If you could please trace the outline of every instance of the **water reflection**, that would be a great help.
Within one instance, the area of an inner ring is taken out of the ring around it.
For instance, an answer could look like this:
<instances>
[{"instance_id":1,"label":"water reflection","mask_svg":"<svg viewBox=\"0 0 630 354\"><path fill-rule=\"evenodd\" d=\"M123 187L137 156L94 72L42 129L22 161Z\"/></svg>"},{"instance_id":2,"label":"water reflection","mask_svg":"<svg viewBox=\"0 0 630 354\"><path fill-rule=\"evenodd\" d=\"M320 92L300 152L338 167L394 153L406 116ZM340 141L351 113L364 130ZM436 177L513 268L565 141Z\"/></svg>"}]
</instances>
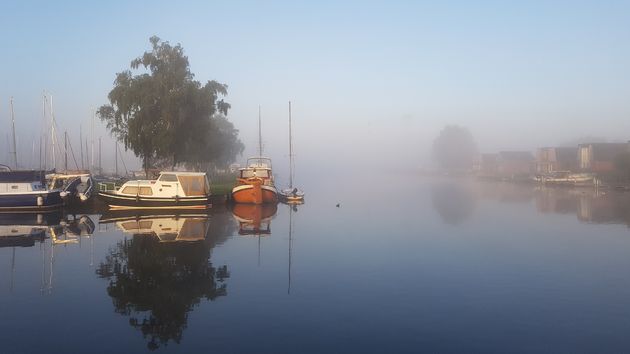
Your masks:
<instances>
[{"instance_id":1,"label":"water reflection","mask_svg":"<svg viewBox=\"0 0 630 354\"><path fill-rule=\"evenodd\" d=\"M99 277L109 280L107 292L113 301L116 312L129 317L129 324L140 331L148 342L147 347L152 350L166 345L171 341L179 343L187 326L188 314L203 299L212 301L219 297L228 295L226 280L230 276L226 265L215 267L210 261L211 250L217 245L225 241L229 235L230 225L220 225L228 221L233 225L232 220L207 214L153 215L133 214L103 215L101 223L113 223L124 232L131 234L131 238L117 242L109 251L105 259L97 268L96 272ZM215 228L220 232L210 232Z\"/></svg>"},{"instance_id":2,"label":"water reflection","mask_svg":"<svg viewBox=\"0 0 630 354\"><path fill-rule=\"evenodd\" d=\"M64 216L60 213L0 213L0 247L30 247L35 245L36 241L41 243L46 239L50 238L53 245L71 243L78 243L81 237L89 237L94 233L95 225L91 218L87 215L68 215Z\"/></svg>"},{"instance_id":3,"label":"water reflection","mask_svg":"<svg viewBox=\"0 0 630 354\"><path fill-rule=\"evenodd\" d=\"M433 207L438 213L444 223L454 225L460 224L470 217L475 208L476 200L474 193L468 184L457 181L451 182L444 182L433 186L431 190L431 195Z\"/></svg>"},{"instance_id":4,"label":"water reflection","mask_svg":"<svg viewBox=\"0 0 630 354\"><path fill-rule=\"evenodd\" d=\"M239 235L267 235L271 234L271 222L277 211L277 204L264 204L260 205L248 204L237 204L232 205L232 212L239 225Z\"/></svg>"},{"instance_id":5,"label":"water reflection","mask_svg":"<svg viewBox=\"0 0 630 354\"><path fill-rule=\"evenodd\" d=\"M572 214L580 221L590 223L601 223L624 224L630 226L630 193L621 191L604 189L549 187L526 184L487 182L453 181L434 185L431 191L433 206L445 223L455 225L460 224L472 215L478 201L490 200L502 203L515 203L525 204L532 203L539 213Z\"/></svg>"},{"instance_id":6,"label":"water reflection","mask_svg":"<svg viewBox=\"0 0 630 354\"><path fill-rule=\"evenodd\" d=\"M15 252L15 247L32 247L39 243L41 252L41 293L52 294L55 271L55 248L62 245L79 244L83 238L90 238L90 265L93 265L93 247L92 236L96 225L88 215L64 215L60 212L52 212L50 213L0 213L0 248L9 247L13 248L11 255L11 267L10 290L13 291L14 279L16 268L16 258L20 258ZM50 243L45 243L48 238Z\"/></svg>"},{"instance_id":7,"label":"water reflection","mask_svg":"<svg viewBox=\"0 0 630 354\"><path fill-rule=\"evenodd\" d=\"M554 213L575 214L580 221L591 223L603 223L624 224L630 226L630 193L608 190L582 189L540 188L536 194L537 207L540 212L548 213L552 212Z\"/></svg>"}]
</instances>

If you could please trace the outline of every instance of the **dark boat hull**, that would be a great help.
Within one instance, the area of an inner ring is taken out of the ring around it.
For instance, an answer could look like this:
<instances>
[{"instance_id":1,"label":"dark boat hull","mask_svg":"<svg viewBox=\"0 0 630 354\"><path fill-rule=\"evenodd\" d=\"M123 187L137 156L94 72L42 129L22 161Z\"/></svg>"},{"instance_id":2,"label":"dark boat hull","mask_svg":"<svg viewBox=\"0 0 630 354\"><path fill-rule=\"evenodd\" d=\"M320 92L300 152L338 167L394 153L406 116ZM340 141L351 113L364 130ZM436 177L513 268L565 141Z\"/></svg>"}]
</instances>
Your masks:
<instances>
[{"instance_id":1,"label":"dark boat hull","mask_svg":"<svg viewBox=\"0 0 630 354\"><path fill-rule=\"evenodd\" d=\"M39 193L9 194L0 194L0 211L9 211L13 212L22 211L43 211L52 210L60 207L64 204L59 191L46 191ZM41 197L41 203L38 203L38 198Z\"/></svg>"},{"instance_id":2,"label":"dark boat hull","mask_svg":"<svg viewBox=\"0 0 630 354\"><path fill-rule=\"evenodd\" d=\"M130 209L208 209L211 205L210 196L194 197L164 198L136 196L126 196L108 192L99 192L98 197L111 208Z\"/></svg>"}]
</instances>

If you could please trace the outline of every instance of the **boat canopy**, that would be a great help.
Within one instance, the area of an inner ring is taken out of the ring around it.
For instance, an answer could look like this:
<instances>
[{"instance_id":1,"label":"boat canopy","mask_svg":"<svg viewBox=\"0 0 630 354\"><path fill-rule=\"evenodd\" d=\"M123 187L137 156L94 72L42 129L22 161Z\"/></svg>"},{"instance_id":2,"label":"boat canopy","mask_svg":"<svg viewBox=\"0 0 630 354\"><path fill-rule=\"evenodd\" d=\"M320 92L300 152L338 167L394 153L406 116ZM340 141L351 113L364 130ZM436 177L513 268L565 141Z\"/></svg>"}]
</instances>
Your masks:
<instances>
[{"instance_id":1,"label":"boat canopy","mask_svg":"<svg viewBox=\"0 0 630 354\"><path fill-rule=\"evenodd\" d=\"M179 181L180 185L186 196L204 196L209 194L209 184L207 178L205 174L178 174L177 177Z\"/></svg>"},{"instance_id":2,"label":"boat canopy","mask_svg":"<svg viewBox=\"0 0 630 354\"><path fill-rule=\"evenodd\" d=\"M45 171L31 170L26 171L0 171L0 183L24 183L39 182L43 183L46 173Z\"/></svg>"}]
</instances>

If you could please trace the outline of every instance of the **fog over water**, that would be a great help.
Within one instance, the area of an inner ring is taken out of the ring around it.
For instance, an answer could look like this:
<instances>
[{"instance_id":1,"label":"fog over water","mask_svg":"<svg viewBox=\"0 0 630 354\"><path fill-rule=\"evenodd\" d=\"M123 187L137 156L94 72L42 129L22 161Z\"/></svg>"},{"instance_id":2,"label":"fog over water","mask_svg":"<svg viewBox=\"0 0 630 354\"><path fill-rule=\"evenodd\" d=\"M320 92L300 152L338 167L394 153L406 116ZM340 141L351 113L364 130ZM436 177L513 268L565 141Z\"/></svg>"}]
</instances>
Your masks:
<instances>
[{"instance_id":1,"label":"fog over water","mask_svg":"<svg viewBox=\"0 0 630 354\"><path fill-rule=\"evenodd\" d=\"M284 168L287 154L287 101L292 100L298 174L324 167L329 174L354 164L403 168L429 165L431 143L445 124L468 126L482 153L553 145L587 136L603 137L611 141L627 141L630 128L629 80L630 76L630 5L626 2L554 2L536 1L521 3L475 2L331 2L303 3L286 2L172 3L132 4L116 1L96 5L72 1L57 3L27 1L4 3L0 25L5 50L0 58L0 144L0 163L9 161L7 141L10 137L9 97L14 96L20 164L31 168L33 142L41 133L41 98L43 89L54 96L54 108L60 131L68 130L77 155L80 124L85 138L90 129L90 108L105 104L116 73L129 68L129 62L149 48L148 38L153 35L183 46L198 81L215 80L229 85L227 101L233 104L228 116L238 129L246 148L243 158L256 153L258 105L262 106L265 153ZM103 137L103 165L113 169L113 143L99 122L95 134ZM124 156L130 169L138 169L141 163L129 153Z\"/></svg>"}]
</instances>

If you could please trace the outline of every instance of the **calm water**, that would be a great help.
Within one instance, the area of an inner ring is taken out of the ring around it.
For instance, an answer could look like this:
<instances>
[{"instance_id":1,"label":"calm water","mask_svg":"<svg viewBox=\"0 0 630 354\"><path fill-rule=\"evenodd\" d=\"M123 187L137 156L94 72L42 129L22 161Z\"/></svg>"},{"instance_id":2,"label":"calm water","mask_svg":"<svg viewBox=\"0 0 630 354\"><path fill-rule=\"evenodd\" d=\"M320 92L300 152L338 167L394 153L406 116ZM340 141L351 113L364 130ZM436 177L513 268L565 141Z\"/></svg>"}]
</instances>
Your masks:
<instances>
[{"instance_id":1,"label":"calm water","mask_svg":"<svg viewBox=\"0 0 630 354\"><path fill-rule=\"evenodd\" d=\"M387 176L356 185L335 182L306 184L308 202L292 210L282 203L276 208L216 208L208 215L183 215L177 218L166 215L106 214L66 215L61 222L53 215L38 221L52 223L52 227L32 227L36 216L0 217L3 233L31 233L30 238L0 240L0 353L225 352L297 353L348 352L364 353L445 352L630 352L630 194L558 189L456 180L432 180L409 176Z\"/></svg>"}]
</instances>

